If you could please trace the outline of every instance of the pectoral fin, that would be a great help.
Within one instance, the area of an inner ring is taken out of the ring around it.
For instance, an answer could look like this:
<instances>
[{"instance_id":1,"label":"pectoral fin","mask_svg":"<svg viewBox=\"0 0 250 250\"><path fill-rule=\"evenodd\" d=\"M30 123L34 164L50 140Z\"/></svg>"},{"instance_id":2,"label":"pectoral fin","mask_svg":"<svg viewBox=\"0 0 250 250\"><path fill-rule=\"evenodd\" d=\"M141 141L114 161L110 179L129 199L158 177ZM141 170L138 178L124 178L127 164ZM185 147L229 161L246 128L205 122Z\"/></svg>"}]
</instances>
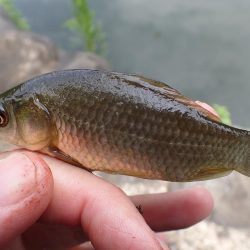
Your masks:
<instances>
[{"instance_id":1,"label":"pectoral fin","mask_svg":"<svg viewBox=\"0 0 250 250\"><path fill-rule=\"evenodd\" d=\"M63 161L70 164L84 169L90 172L92 172L92 171L84 166L76 160L59 149L56 147L50 146L45 148L44 148L39 152L41 152L48 155Z\"/></svg>"}]
</instances>

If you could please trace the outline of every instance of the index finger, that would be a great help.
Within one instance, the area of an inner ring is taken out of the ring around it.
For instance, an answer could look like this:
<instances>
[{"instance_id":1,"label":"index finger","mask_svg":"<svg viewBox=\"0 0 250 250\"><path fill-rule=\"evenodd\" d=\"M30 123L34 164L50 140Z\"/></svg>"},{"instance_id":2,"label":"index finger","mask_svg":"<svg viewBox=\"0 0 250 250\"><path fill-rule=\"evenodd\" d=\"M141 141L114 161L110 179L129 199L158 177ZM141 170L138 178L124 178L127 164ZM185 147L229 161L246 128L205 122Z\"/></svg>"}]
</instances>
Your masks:
<instances>
[{"instance_id":1,"label":"index finger","mask_svg":"<svg viewBox=\"0 0 250 250\"><path fill-rule=\"evenodd\" d=\"M50 167L54 180L54 190L53 197L48 208L43 217L43 218L52 222L64 224L72 226L77 225L81 225L84 231L87 235L96 249L139 249L162 249L155 235L138 212L134 205L126 195L121 190L98 177L88 172L57 160L44 156L43 157Z\"/></svg>"},{"instance_id":2,"label":"index finger","mask_svg":"<svg viewBox=\"0 0 250 250\"><path fill-rule=\"evenodd\" d=\"M185 228L190 226L204 219L209 216L213 208L213 199L210 193L205 188L199 187L196 187L187 189L173 192L156 194L137 195L132 197L131 198L135 205L142 207L143 215L146 221L154 231L161 232L159 231L173 230Z\"/></svg>"}]
</instances>

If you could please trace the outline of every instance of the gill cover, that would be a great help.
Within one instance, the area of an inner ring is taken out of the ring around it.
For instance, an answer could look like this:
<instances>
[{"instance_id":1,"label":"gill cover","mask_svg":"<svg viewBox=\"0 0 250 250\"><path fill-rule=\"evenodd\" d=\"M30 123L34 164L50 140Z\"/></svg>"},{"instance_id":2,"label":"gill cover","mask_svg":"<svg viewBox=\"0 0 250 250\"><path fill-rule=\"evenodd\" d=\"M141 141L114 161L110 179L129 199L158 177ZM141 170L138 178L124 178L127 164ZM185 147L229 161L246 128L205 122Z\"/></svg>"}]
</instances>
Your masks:
<instances>
[{"instance_id":1,"label":"gill cover","mask_svg":"<svg viewBox=\"0 0 250 250\"><path fill-rule=\"evenodd\" d=\"M17 132L20 139L20 143L28 149L32 150L36 150L40 149L44 147L49 143L51 136L49 113L47 109L41 104L38 98L31 98L28 100L23 100L16 103L14 110L17 126Z\"/></svg>"}]
</instances>

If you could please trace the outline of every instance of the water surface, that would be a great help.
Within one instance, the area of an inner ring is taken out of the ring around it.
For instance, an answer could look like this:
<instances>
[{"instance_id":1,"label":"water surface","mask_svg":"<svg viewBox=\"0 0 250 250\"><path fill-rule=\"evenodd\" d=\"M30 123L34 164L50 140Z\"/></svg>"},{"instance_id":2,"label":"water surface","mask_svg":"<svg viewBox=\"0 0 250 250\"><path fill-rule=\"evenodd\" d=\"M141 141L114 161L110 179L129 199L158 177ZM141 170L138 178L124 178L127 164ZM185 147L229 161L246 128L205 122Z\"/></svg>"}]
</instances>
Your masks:
<instances>
[{"instance_id":1,"label":"water surface","mask_svg":"<svg viewBox=\"0 0 250 250\"><path fill-rule=\"evenodd\" d=\"M246 0L184 0L125 0L91 0L91 6L96 12L96 16L101 23L106 34L109 48L108 58L114 70L140 73L166 82L191 97L212 103L217 103L227 105L232 113L233 121L237 124L250 127L250 118L248 114L250 107L250 86L249 82L250 76L250 2ZM75 50L80 48L80 41L73 38L72 34L62 27L63 22L71 16L71 1L67 0L16 0L17 4L21 9L31 24L33 31L47 35L60 46L69 50Z\"/></svg>"}]
</instances>

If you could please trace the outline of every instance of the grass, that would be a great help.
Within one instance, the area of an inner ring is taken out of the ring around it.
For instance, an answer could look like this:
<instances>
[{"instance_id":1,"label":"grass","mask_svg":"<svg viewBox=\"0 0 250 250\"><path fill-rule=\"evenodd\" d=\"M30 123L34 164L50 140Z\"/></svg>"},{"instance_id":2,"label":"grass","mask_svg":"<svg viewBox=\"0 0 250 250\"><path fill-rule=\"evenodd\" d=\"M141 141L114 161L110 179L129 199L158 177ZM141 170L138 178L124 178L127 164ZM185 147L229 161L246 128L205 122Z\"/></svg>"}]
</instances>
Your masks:
<instances>
[{"instance_id":1,"label":"grass","mask_svg":"<svg viewBox=\"0 0 250 250\"><path fill-rule=\"evenodd\" d=\"M105 37L100 25L95 21L95 13L90 9L89 5L88 0L72 0L74 17L66 22L66 27L67 27L71 30L75 31L79 34L82 39L83 43L82 44L84 49L87 51L102 55L105 54L106 50L106 44Z\"/></svg>"},{"instance_id":2,"label":"grass","mask_svg":"<svg viewBox=\"0 0 250 250\"><path fill-rule=\"evenodd\" d=\"M23 16L19 10L15 7L13 0L0 0L0 5L4 10L7 14L11 20L15 25L18 29L23 30L29 30L30 28L30 27L27 21Z\"/></svg>"},{"instance_id":3,"label":"grass","mask_svg":"<svg viewBox=\"0 0 250 250\"><path fill-rule=\"evenodd\" d=\"M213 107L217 113L218 113L220 118L223 123L228 125L232 125L231 116L231 115L227 107L225 106L220 105L216 104L214 104Z\"/></svg>"}]
</instances>

